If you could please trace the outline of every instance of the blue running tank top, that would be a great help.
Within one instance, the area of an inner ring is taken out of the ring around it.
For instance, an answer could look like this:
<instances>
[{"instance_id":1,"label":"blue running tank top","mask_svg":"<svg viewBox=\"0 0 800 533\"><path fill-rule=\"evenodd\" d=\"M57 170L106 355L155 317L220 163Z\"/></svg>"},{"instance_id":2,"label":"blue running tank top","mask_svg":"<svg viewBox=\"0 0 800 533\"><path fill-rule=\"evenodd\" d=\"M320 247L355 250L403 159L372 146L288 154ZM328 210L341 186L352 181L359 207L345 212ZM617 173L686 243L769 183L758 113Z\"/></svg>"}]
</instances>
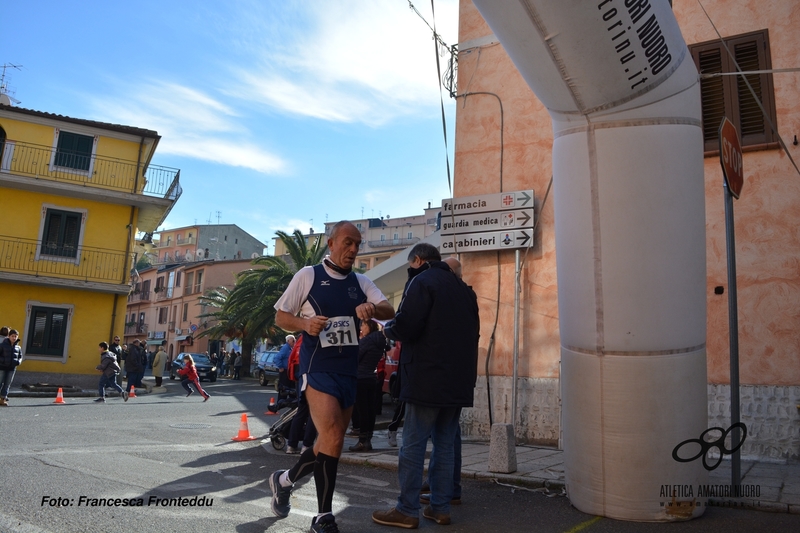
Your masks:
<instances>
[{"instance_id":1,"label":"blue running tank top","mask_svg":"<svg viewBox=\"0 0 800 533\"><path fill-rule=\"evenodd\" d=\"M316 337L305 332L300 351L300 370L302 374L312 372L323 372L357 377L359 346L358 334L360 325L354 308L368 300L361 287L356 274L352 272L343 280L334 279L326 271L322 263L313 267L314 281L308 295L307 300L317 315L325 316L329 319L324 330Z\"/></svg>"}]
</instances>

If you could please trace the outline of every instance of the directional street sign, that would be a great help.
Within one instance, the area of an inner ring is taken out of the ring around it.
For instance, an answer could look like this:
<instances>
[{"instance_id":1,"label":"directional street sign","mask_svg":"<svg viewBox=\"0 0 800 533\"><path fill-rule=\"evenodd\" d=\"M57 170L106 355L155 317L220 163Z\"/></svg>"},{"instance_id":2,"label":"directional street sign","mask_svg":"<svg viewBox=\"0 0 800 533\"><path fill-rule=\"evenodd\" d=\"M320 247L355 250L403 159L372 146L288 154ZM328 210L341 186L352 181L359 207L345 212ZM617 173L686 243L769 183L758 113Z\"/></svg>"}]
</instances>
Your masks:
<instances>
[{"instance_id":1,"label":"directional street sign","mask_svg":"<svg viewBox=\"0 0 800 533\"><path fill-rule=\"evenodd\" d=\"M524 230L501 231L455 235L443 235L441 238L441 251L447 253L484 251L502 249L510 249L531 246L533 233L529 228Z\"/></svg>"},{"instance_id":2,"label":"directional street sign","mask_svg":"<svg viewBox=\"0 0 800 533\"><path fill-rule=\"evenodd\" d=\"M526 208L533 208L533 190L527 190L523 191L509 192L446 199L442 201L442 218L451 214L463 214L500 211L511 209Z\"/></svg>"},{"instance_id":3,"label":"directional street sign","mask_svg":"<svg viewBox=\"0 0 800 533\"><path fill-rule=\"evenodd\" d=\"M534 209L534 190L525 190L447 199L442 201L441 225L441 251L451 253L483 251L527 247L533 245Z\"/></svg>"},{"instance_id":4,"label":"directional street sign","mask_svg":"<svg viewBox=\"0 0 800 533\"><path fill-rule=\"evenodd\" d=\"M523 228L533 228L534 211L532 207L528 209L517 209L499 212L464 214L443 215L441 222L441 235L462 234L472 232L483 232L497 230L507 230Z\"/></svg>"}]
</instances>

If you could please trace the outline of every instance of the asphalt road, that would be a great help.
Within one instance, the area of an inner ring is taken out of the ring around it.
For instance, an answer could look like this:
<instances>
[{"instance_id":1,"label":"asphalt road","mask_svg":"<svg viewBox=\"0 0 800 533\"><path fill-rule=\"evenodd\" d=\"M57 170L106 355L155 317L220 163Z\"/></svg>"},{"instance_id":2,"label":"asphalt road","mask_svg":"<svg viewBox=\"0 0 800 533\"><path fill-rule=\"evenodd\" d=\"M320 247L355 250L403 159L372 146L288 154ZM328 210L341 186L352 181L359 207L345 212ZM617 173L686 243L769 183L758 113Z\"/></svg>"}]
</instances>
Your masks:
<instances>
[{"instance_id":1,"label":"asphalt road","mask_svg":"<svg viewBox=\"0 0 800 533\"><path fill-rule=\"evenodd\" d=\"M168 394L143 395L126 403L112 398L105 404L94 403L91 398L66 398L67 405L54 405L49 398L12 398L10 408L0 408L0 533L144 532L306 532L316 509L314 481L297 486L292 499L293 510L287 519L278 520L269 511L270 491L265 479L272 470L290 467L296 458L261 446L260 441L275 418L263 415L273 391L252 381L202 383L213 396L206 404L196 395L186 398L178 383L166 381ZM561 532L674 532L800 531L800 516L727 509L708 509L705 516L692 522L672 524L649 524L622 522L589 516L575 510L564 496L548 497L538 492L481 481L466 481L463 505L453 508L453 524L445 530L453 532L512 531ZM334 507L342 532L385 532L398 530L375 524L369 519L373 510L393 507L398 490L395 471L341 464ZM234 443L243 413L248 414L248 430L257 440ZM423 519L419 528L430 531L443 527ZM102 505L102 498L118 505Z\"/></svg>"}]
</instances>

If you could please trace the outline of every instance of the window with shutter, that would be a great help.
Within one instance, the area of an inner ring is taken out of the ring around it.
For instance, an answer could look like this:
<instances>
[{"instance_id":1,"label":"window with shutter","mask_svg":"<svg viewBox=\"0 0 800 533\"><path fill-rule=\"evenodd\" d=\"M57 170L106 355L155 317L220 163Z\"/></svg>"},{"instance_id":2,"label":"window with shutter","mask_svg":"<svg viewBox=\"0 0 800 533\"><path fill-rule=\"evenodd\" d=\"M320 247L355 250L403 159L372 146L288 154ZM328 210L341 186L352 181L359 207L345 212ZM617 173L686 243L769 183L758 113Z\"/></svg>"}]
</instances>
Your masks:
<instances>
[{"instance_id":1,"label":"window with shutter","mask_svg":"<svg viewBox=\"0 0 800 533\"><path fill-rule=\"evenodd\" d=\"M701 80L704 145L705 152L718 151L718 132L722 119L726 116L732 121L740 135L743 147L767 146L777 140L758 104L759 100L773 124L777 127L773 86L771 74L748 74L744 75L710 77ZM735 63L719 40L688 46L700 74L737 72L736 63L743 73L771 69L771 64L768 31L764 30L726 38L725 43L735 58ZM748 88L745 78L754 91Z\"/></svg>"},{"instance_id":2,"label":"window with shutter","mask_svg":"<svg viewBox=\"0 0 800 533\"><path fill-rule=\"evenodd\" d=\"M69 309L33 306L30 313L29 330L25 351L25 355L36 355L58 357L64 357L65 343L69 313Z\"/></svg>"},{"instance_id":3,"label":"window with shutter","mask_svg":"<svg viewBox=\"0 0 800 533\"><path fill-rule=\"evenodd\" d=\"M82 214L78 213L49 208L46 210L43 235L40 253L43 255L73 258L77 257L79 245Z\"/></svg>"},{"instance_id":4,"label":"window with shutter","mask_svg":"<svg viewBox=\"0 0 800 533\"><path fill-rule=\"evenodd\" d=\"M54 162L54 166L63 167L84 171L88 171L90 168L94 142L94 137L63 131L59 131L58 136L57 147Z\"/></svg>"}]
</instances>

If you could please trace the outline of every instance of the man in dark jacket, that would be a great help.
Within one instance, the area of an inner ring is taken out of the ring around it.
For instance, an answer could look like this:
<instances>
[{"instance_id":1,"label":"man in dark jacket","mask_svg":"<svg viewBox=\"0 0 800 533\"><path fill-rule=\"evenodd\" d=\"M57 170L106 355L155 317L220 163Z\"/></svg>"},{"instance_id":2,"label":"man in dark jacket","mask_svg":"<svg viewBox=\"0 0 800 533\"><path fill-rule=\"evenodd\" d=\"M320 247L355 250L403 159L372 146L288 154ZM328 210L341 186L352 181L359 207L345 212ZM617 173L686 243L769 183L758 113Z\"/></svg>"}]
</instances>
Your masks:
<instances>
[{"instance_id":1,"label":"man in dark jacket","mask_svg":"<svg viewBox=\"0 0 800 533\"><path fill-rule=\"evenodd\" d=\"M418 527L419 501L427 439L432 437L434 469L430 472L431 504L423 509L423 516L440 524L450 524L449 507L453 492L454 442L462 407L472 407L477 373L477 358L479 327L478 307L475 293L442 261L437 248L421 242L409 252L409 279L395 319L387 324L384 333L387 338L403 342L399 369L401 386L400 399L406 403L403 443L399 456L398 473L401 490L395 509L373 512L373 520L380 524L410 528Z\"/></svg>"},{"instance_id":2,"label":"man in dark jacket","mask_svg":"<svg viewBox=\"0 0 800 533\"><path fill-rule=\"evenodd\" d=\"M142 387L141 381L144 375L144 366L142 362L142 358L144 354L144 350L140 345L139 339L135 339L132 344L128 357L125 360L125 369L127 376L127 383L126 392L130 393L132 386L137 387Z\"/></svg>"}]
</instances>

